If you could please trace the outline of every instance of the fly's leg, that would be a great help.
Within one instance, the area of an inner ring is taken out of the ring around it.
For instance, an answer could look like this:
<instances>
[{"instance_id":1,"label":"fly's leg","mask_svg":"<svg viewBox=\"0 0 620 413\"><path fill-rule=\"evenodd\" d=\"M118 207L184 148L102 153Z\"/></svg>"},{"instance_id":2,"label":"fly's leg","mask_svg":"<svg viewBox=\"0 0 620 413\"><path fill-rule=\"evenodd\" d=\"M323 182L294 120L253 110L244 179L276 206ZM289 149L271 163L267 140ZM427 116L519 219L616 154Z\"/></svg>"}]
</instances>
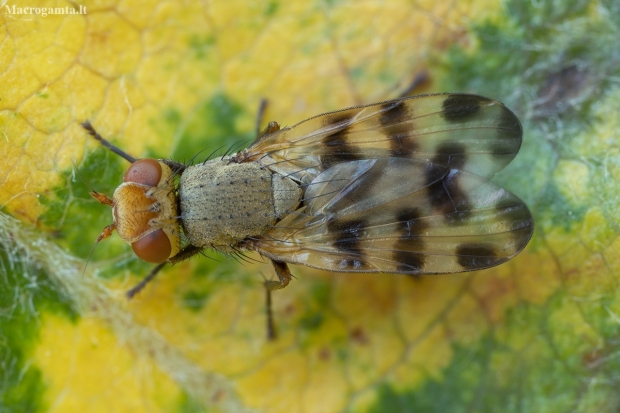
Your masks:
<instances>
[{"instance_id":1,"label":"fly's leg","mask_svg":"<svg viewBox=\"0 0 620 413\"><path fill-rule=\"evenodd\" d=\"M279 280L280 281L275 281L271 280L265 281L265 286L267 290L271 291L285 288L290 282L292 278L290 271L286 263L271 260Z\"/></svg>"},{"instance_id":2,"label":"fly's leg","mask_svg":"<svg viewBox=\"0 0 620 413\"><path fill-rule=\"evenodd\" d=\"M270 280L266 280L264 284L266 291L266 301L267 323L267 337L269 341L275 340L277 335L275 325L273 318L271 294L272 291L284 288L290 283L292 276L287 264L283 262L274 261L272 260L273 265L279 280L280 281Z\"/></svg>"},{"instance_id":3,"label":"fly's leg","mask_svg":"<svg viewBox=\"0 0 620 413\"><path fill-rule=\"evenodd\" d=\"M428 82L430 78L429 73L425 70L421 70L423 71L418 72L414 78L408 86L401 93L398 97L403 98L411 95L416 92L418 88L419 88Z\"/></svg>"},{"instance_id":4,"label":"fly's leg","mask_svg":"<svg viewBox=\"0 0 620 413\"><path fill-rule=\"evenodd\" d=\"M261 125L264 119L264 116L268 103L267 99L262 98L259 104L259 106L256 117L256 122L255 126L256 138L255 142L259 141L258 140L261 135Z\"/></svg>"},{"instance_id":5,"label":"fly's leg","mask_svg":"<svg viewBox=\"0 0 620 413\"><path fill-rule=\"evenodd\" d=\"M190 258L195 255L200 253L205 248L192 245L188 245L180 251L175 256L170 258L167 262L173 265Z\"/></svg>"},{"instance_id":6,"label":"fly's leg","mask_svg":"<svg viewBox=\"0 0 620 413\"><path fill-rule=\"evenodd\" d=\"M166 264L168 262L163 262L154 267L153 270L137 284L132 288L125 293L126 297L129 299L131 299L139 292L151 281L155 278L155 277Z\"/></svg>"},{"instance_id":7,"label":"fly's leg","mask_svg":"<svg viewBox=\"0 0 620 413\"><path fill-rule=\"evenodd\" d=\"M99 135L99 134L90 123L89 121L84 121L81 125L92 137L100 142L104 146L110 150L114 153L120 156L125 159L131 163L135 163L137 159L132 156L128 154Z\"/></svg>"},{"instance_id":8,"label":"fly's leg","mask_svg":"<svg viewBox=\"0 0 620 413\"><path fill-rule=\"evenodd\" d=\"M265 138L270 135L280 130L280 126L277 122L273 121L268 124L265 129L261 131L260 126L262 123L263 117L268 103L266 99L262 99L260 103L259 108L257 113L256 124L256 137L254 141L250 146L251 147L256 145ZM247 154L248 150L246 149L240 151L236 154L231 157L231 162L241 163L247 161Z\"/></svg>"},{"instance_id":9,"label":"fly's leg","mask_svg":"<svg viewBox=\"0 0 620 413\"><path fill-rule=\"evenodd\" d=\"M274 320L272 308L272 295L271 297L272 290L265 288L266 296L266 303L267 325L267 337L268 341L274 341L277 337L277 332Z\"/></svg>"},{"instance_id":10,"label":"fly's leg","mask_svg":"<svg viewBox=\"0 0 620 413\"><path fill-rule=\"evenodd\" d=\"M181 250L178 254L171 258L167 261L157 265L153 270L136 285L128 291L126 292L126 296L130 299L132 298L146 286L149 282L153 280L160 271L167 263L174 264L178 263L191 257L201 252L203 248L190 245Z\"/></svg>"},{"instance_id":11,"label":"fly's leg","mask_svg":"<svg viewBox=\"0 0 620 413\"><path fill-rule=\"evenodd\" d=\"M279 131L280 127L278 123L274 121L271 121L263 131L259 133L256 139L253 143L252 145L254 145L261 141L264 138L270 135L275 132Z\"/></svg>"},{"instance_id":12,"label":"fly's leg","mask_svg":"<svg viewBox=\"0 0 620 413\"><path fill-rule=\"evenodd\" d=\"M256 129L255 127L256 134L256 138L252 145L254 145L260 141L265 137L281 129L278 123L273 121L268 124L264 130L261 130L261 126L268 103L267 99L261 99L257 113L256 122Z\"/></svg>"}]
</instances>

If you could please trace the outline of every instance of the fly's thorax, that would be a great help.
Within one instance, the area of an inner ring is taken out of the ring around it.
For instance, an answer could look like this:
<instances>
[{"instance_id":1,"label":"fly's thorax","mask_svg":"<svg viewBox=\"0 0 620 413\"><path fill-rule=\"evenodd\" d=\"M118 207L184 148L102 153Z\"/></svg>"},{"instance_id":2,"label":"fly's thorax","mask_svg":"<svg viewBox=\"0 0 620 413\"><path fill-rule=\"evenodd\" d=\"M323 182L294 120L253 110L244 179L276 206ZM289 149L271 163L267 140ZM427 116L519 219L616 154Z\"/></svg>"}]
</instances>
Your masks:
<instances>
[{"instance_id":1,"label":"fly's thorax","mask_svg":"<svg viewBox=\"0 0 620 413\"><path fill-rule=\"evenodd\" d=\"M183 228L191 244L202 247L214 247L225 251L245 238L263 235L277 220L296 208L299 203L302 192L298 185L291 179L277 175L255 163L236 163L225 157L187 168L182 175L179 184L179 203Z\"/></svg>"},{"instance_id":2,"label":"fly's thorax","mask_svg":"<svg viewBox=\"0 0 620 413\"><path fill-rule=\"evenodd\" d=\"M124 177L124 182L115 190L113 198L113 217L116 229L121 239L131 244L134 251L139 257L148 262L162 262L174 256L179 252L181 244L177 214L177 208L175 182L171 169L164 163L151 159L144 159L136 162L129 168Z\"/></svg>"}]
</instances>

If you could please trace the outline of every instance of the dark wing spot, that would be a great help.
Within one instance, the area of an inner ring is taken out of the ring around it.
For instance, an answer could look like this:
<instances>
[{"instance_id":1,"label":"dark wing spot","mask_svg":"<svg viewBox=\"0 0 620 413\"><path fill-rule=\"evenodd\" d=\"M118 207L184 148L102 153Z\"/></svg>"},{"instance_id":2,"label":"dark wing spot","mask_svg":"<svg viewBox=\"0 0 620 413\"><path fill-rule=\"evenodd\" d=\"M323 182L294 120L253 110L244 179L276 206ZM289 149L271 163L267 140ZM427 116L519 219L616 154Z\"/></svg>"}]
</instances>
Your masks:
<instances>
[{"instance_id":1,"label":"dark wing spot","mask_svg":"<svg viewBox=\"0 0 620 413\"><path fill-rule=\"evenodd\" d=\"M334 115L327 117L323 123L323 127L336 127L337 131L331 134L324 137L323 140L324 145L331 147L332 146L336 146L343 145L347 144L346 139L347 131L350 126L352 119L349 115L335 113Z\"/></svg>"},{"instance_id":2,"label":"dark wing spot","mask_svg":"<svg viewBox=\"0 0 620 413\"><path fill-rule=\"evenodd\" d=\"M379 118L379 122L383 127L388 126L407 120L410 116L405 105L402 100L393 101L385 102L381 107L381 111L383 112Z\"/></svg>"},{"instance_id":3,"label":"dark wing spot","mask_svg":"<svg viewBox=\"0 0 620 413\"><path fill-rule=\"evenodd\" d=\"M443 117L447 122L460 122L465 120L469 117L476 114L480 109L483 103L487 102L490 100L480 96L460 94L452 94L442 103Z\"/></svg>"},{"instance_id":4,"label":"dark wing spot","mask_svg":"<svg viewBox=\"0 0 620 413\"><path fill-rule=\"evenodd\" d=\"M530 212L526 205L522 203L514 204L516 203L508 201L499 203L494 207L502 221L506 223L506 230L511 231L512 237L515 240L518 250L522 249L529 241L532 235L534 224L534 222Z\"/></svg>"},{"instance_id":5,"label":"dark wing spot","mask_svg":"<svg viewBox=\"0 0 620 413\"><path fill-rule=\"evenodd\" d=\"M457 249L456 253L458 257L458 263L466 270L473 270L487 268L498 264L506 260L501 257L498 257L493 246L489 244L462 244Z\"/></svg>"},{"instance_id":6,"label":"dark wing spot","mask_svg":"<svg viewBox=\"0 0 620 413\"><path fill-rule=\"evenodd\" d=\"M418 208L408 208L400 211L396 213L396 218L398 225L398 230L401 234L401 237L413 236L422 234L426 229L427 225L419 220L421 217L421 213Z\"/></svg>"},{"instance_id":7,"label":"dark wing spot","mask_svg":"<svg viewBox=\"0 0 620 413\"><path fill-rule=\"evenodd\" d=\"M335 164L363 159L355 145L351 145L348 141L352 119L349 115L339 114L337 113L325 119L324 126L340 125L339 129L333 133L324 137L322 141L325 147L321 156L321 160L324 169L327 169Z\"/></svg>"},{"instance_id":8,"label":"dark wing spot","mask_svg":"<svg viewBox=\"0 0 620 413\"><path fill-rule=\"evenodd\" d=\"M401 233L400 239L395 243L392 257L398 264L396 268L396 272L415 274L421 272L424 265L424 255L420 253L411 251L423 251L424 247L424 242L422 235L428 226L420 221L421 213L417 208L400 210L397 214L398 226Z\"/></svg>"},{"instance_id":9,"label":"dark wing spot","mask_svg":"<svg viewBox=\"0 0 620 413\"><path fill-rule=\"evenodd\" d=\"M390 142L390 149L393 157L411 157L417 150L419 146L412 135L413 127L410 123L403 123L410 120L412 115L403 101L393 101L384 103L381 109L383 112L379 119L379 124L381 125L383 133Z\"/></svg>"},{"instance_id":10,"label":"dark wing spot","mask_svg":"<svg viewBox=\"0 0 620 413\"><path fill-rule=\"evenodd\" d=\"M521 124L518 118L507 108L503 107L501 114L496 126L496 135L493 143L490 148L490 152L495 155L515 155L519 150L521 145L523 132Z\"/></svg>"},{"instance_id":11,"label":"dark wing spot","mask_svg":"<svg viewBox=\"0 0 620 413\"><path fill-rule=\"evenodd\" d=\"M403 157L408 158L413 157L414 154L418 152L419 145L412 134L412 129L411 125L393 125L385 128L384 127L385 135L390 140L390 149L392 157Z\"/></svg>"},{"instance_id":12,"label":"dark wing spot","mask_svg":"<svg viewBox=\"0 0 620 413\"><path fill-rule=\"evenodd\" d=\"M342 251L354 256L356 258L348 258L341 261L339 265L341 270L359 270L365 267L364 254L360 246L360 242L364 235L364 229L366 226L366 222L362 220L341 221L337 221L328 222L327 227L329 233L333 234L335 240L333 244L338 250Z\"/></svg>"},{"instance_id":13,"label":"dark wing spot","mask_svg":"<svg viewBox=\"0 0 620 413\"><path fill-rule=\"evenodd\" d=\"M500 128L508 130L512 130L518 132L520 137L522 133L522 125L517 117L512 111L505 107L503 108L498 126Z\"/></svg>"},{"instance_id":14,"label":"dark wing spot","mask_svg":"<svg viewBox=\"0 0 620 413\"><path fill-rule=\"evenodd\" d=\"M467 152L465 145L455 142L444 142L437 147L435 156L432 160L432 162L451 168L462 170L465 165L467 158L466 152Z\"/></svg>"},{"instance_id":15,"label":"dark wing spot","mask_svg":"<svg viewBox=\"0 0 620 413\"><path fill-rule=\"evenodd\" d=\"M445 215L451 213L455 211L455 207L451 199L449 194L444 185L444 179L442 179L437 181L430 184L427 189L428 193L428 200L431 206L436 213L441 215Z\"/></svg>"},{"instance_id":16,"label":"dark wing spot","mask_svg":"<svg viewBox=\"0 0 620 413\"><path fill-rule=\"evenodd\" d=\"M497 156L501 159L503 155L508 155L510 158L519 151L521 145L523 132L520 122L516 116L508 109L503 107L500 117L496 125L496 135L489 148L490 154Z\"/></svg>"},{"instance_id":17,"label":"dark wing spot","mask_svg":"<svg viewBox=\"0 0 620 413\"><path fill-rule=\"evenodd\" d=\"M428 199L431 206L437 214L445 215L446 223L450 225L458 225L464 222L470 212L471 206L466 193L459 187L459 171L452 169L441 179L434 182L431 181L432 177L428 177L430 182L427 188L428 194ZM450 214L459 213L461 218L455 220Z\"/></svg>"},{"instance_id":18,"label":"dark wing spot","mask_svg":"<svg viewBox=\"0 0 620 413\"><path fill-rule=\"evenodd\" d=\"M391 153L393 157L404 157L408 158L413 157L414 154L418 152L418 144L413 137L409 136L401 135L397 134L389 136L390 142L391 140L390 147Z\"/></svg>"},{"instance_id":19,"label":"dark wing spot","mask_svg":"<svg viewBox=\"0 0 620 413\"><path fill-rule=\"evenodd\" d=\"M395 246L396 250L393 253L393 258L398 264L395 271L399 273L419 274L422 270L424 265L424 255L420 253L416 253L408 251L397 250L404 247L399 244L403 241L398 241Z\"/></svg>"},{"instance_id":20,"label":"dark wing spot","mask_svg":"<svg viewBox=\"0 0 620 413\"><path fill-rule=\"evenodd\" d=\"M328 221L327 225L327 229L329 233L339 233L343 234L356 233L363 231L367 223L363 220L352 220L348 221L344 220L334 220L332 221Z\"/></svg>"}]
</instances>

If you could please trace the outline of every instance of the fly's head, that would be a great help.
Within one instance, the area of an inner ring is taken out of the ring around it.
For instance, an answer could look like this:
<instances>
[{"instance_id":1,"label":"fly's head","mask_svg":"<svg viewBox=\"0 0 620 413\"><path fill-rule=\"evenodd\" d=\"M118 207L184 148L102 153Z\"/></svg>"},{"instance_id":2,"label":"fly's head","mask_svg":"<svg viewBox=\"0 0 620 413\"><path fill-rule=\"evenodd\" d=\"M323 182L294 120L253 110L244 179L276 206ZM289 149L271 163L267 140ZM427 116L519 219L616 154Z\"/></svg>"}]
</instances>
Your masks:
<instances>
[{"instance_id":1,"label":"fly's head","mask_svg":"<svg viewBox=\"0 0 620 413\"><path fill-rule=\"evenodd\" d=\"M153 159L142 159L133 163L124 175L123 182L115 191L112 199L103 194L91 192L91 196L101 203L112 207L113 217L113 223L104 229L97 242L110 236L115 229L121 238L132 246L134 253L142 260L153 263L161 263L176 255L180 251L181 241L177 211L176 192L174 175L170 167L164 163Z\"/></svg>"}]
</instances>

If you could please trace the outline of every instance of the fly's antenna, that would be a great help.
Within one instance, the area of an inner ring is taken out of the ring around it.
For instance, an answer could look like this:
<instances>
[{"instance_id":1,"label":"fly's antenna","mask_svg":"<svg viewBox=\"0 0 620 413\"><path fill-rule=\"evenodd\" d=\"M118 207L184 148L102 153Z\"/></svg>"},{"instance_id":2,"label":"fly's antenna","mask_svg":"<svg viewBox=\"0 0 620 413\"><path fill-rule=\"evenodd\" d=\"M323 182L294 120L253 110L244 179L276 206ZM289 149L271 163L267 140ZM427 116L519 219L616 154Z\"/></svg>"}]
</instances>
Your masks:
<instances>
[{"instance_id":1,"label":"fly's antenna","mask_svg":"<svg viewBox=\"0 0 620 413\"><path fill-rule=\"evenodd\" d=\"M102 137L94 128L88 120L80 124L92 137L100 142L104 146L116 154L120 156L131 163L137 162L135 161L138 160L125 152Z\"/></svg>"}]
</instances>

